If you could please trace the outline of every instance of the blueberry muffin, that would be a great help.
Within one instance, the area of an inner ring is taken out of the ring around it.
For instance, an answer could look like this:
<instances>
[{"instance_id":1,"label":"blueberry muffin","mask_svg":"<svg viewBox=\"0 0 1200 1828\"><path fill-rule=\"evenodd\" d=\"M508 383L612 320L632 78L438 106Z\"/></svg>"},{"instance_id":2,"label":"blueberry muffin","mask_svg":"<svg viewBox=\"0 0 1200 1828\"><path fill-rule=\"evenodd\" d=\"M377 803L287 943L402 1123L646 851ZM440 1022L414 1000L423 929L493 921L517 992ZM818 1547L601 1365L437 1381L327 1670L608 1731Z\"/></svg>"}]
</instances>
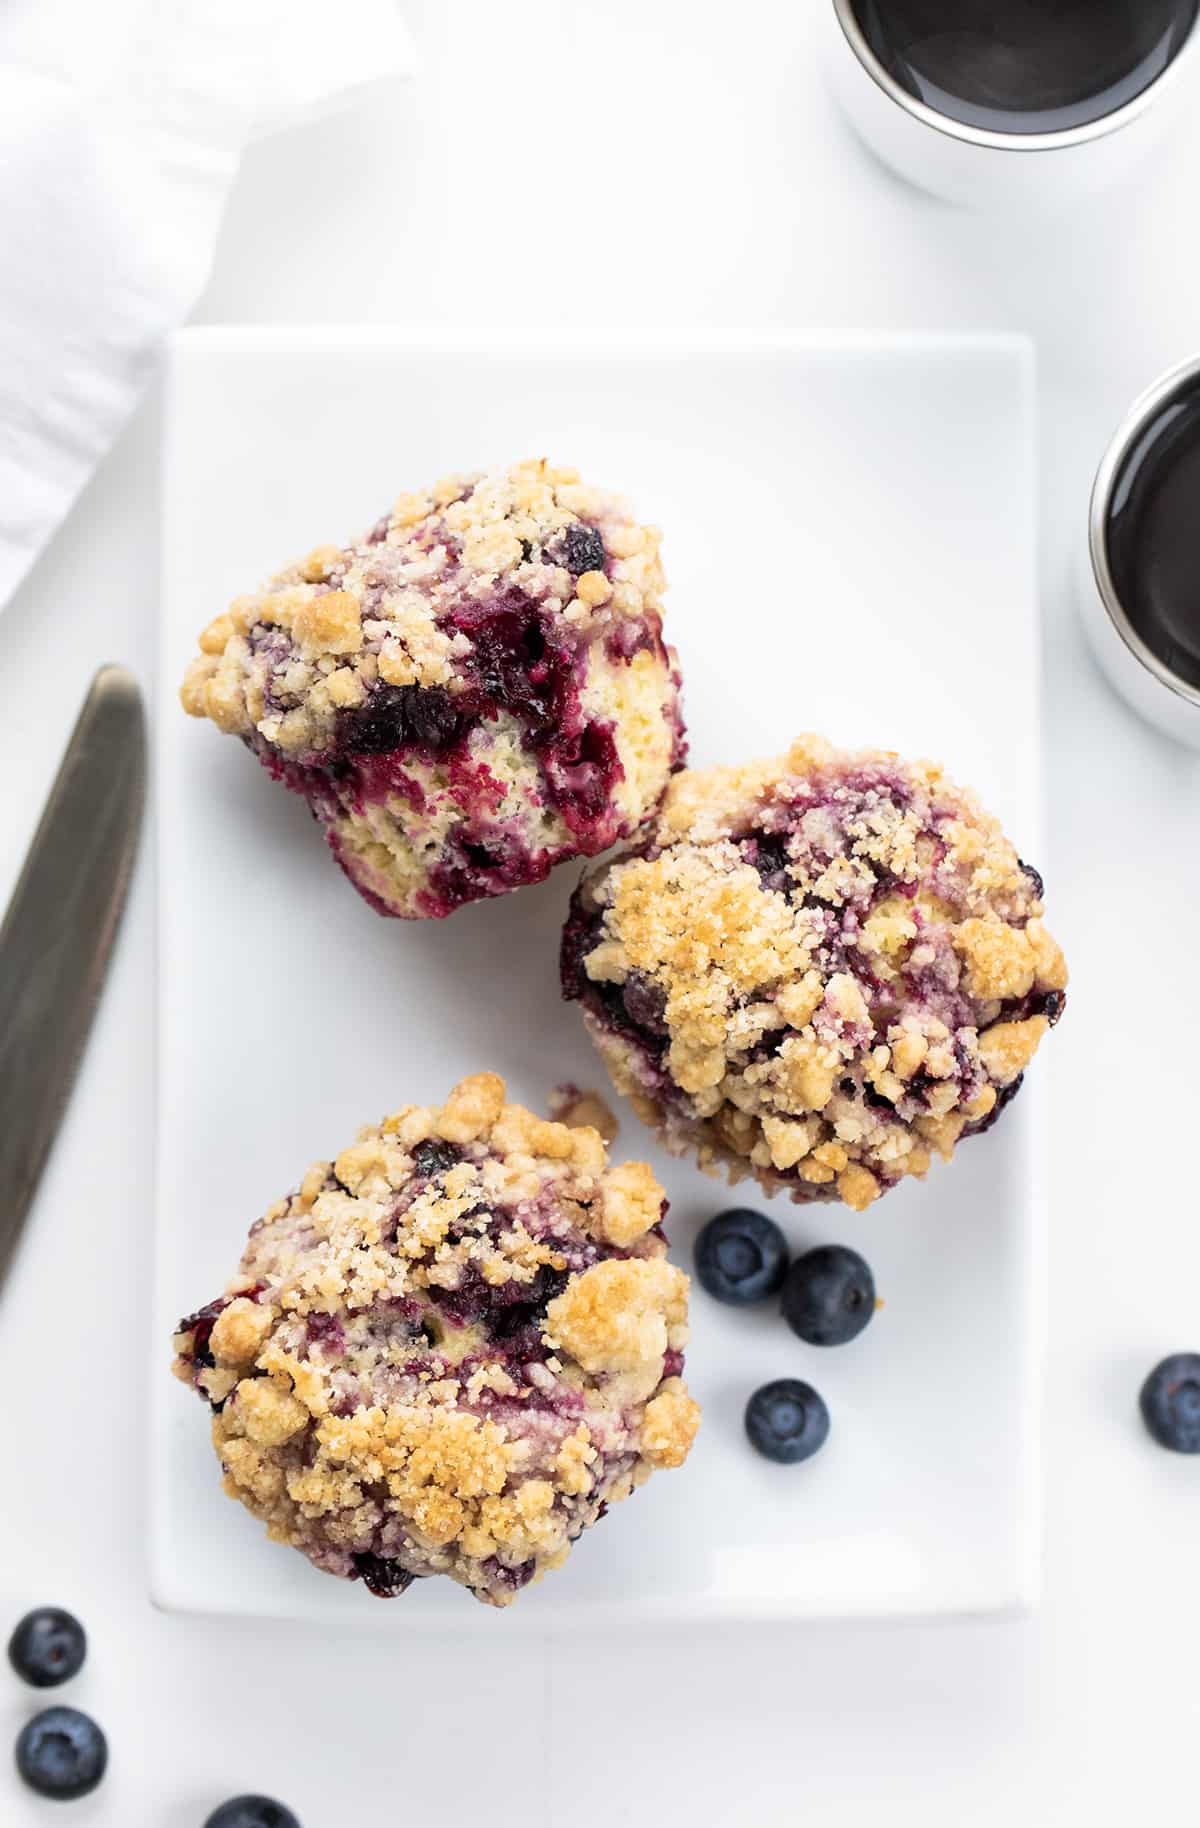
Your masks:
<instances>
[{"instance_id":1,"label":"blueberry muffin","mask_svg":"<svg viewBox=\"0 0 1200 1828\"><path fill-rule=\"evenodd\" d=\"M588 872L574 897L562 953L564 994L578 1001L615 1083L675 1153L694 1152L703 1168L754 1176L769 1193L785 1187L796 1201L841 1200L860 1211L907 1176L924 1176L934 1153L948 1160L959 1141L989 1128L1014 1095L1041 1040L1063 1011L1067 973L1063 954L1043 924L1042 883L972 794L949 782L938 767L879 752L843 753L808 735L782 759L679 774L642 846Z\"/></svg>"},{"instance_id":2,"label":"blueberry muffin","mask_svg":"<svg viewBox=\"0 0 1200 1828\"><path fill-rule=\"evenodd\" d=\"M598 1133L542 1120L506 1100L503 1080L486 1073L461 1082L442 1108L407 1107L362 1134L333 1163L320 1162L253 1227L238 1275L225 1295L179 1323L174 1370L208 1402L226 1491L320 1568L390 1598L421 1577L446 1574L491 1606L504 1606L548 1569L561 1566L574 1539L658 1468L682 1465L700 1418L682 1378L689 1279L666 1259L662 1191L645 1163L610 1166Z\"/></svg>"},{"instance_id":3,"label":"blueberry muffin","mask_svg":"<svg viewBox=\"0 0 1200 1828\"><path fill-rule=\"evenodd\" d=\"M562 860L596 854L634 833L655 808L685 753L676 656L663 642L658 534L635 521L623 500L582 484L576 472L531 461L489 476L453 477L424 494L406 495L358 544L319 547L275 575L265 589L239 598L205 630L181 691L184 709L243 739L274 777L305 797L343 871L378 912L409 918L442 917L465 903L538 881Z\"/></svg>"}]
</instances>

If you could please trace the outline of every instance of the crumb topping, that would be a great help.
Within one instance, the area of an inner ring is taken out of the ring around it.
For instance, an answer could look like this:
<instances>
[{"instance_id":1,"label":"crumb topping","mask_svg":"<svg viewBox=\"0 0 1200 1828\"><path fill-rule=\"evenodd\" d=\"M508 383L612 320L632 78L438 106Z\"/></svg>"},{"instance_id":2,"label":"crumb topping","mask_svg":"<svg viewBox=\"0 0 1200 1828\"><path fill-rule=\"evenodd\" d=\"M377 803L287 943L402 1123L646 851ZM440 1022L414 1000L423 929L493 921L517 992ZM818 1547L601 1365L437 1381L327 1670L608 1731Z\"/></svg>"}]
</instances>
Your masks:
<instances>
[{"instance_id":1,"label":"crumb topping","mask_svg":"<svg viewBox=\"0 0 1200 1828\"><path fill-rule=\"evenodd\" d=\"M347 547L323 545L279 571L264 589L239 597L204 630L181 691L184 709L236 734L256 734L298 759L324 754L332 742L335 710L367 696L379 685L447 688L452 696L467 689L476 642L453 616L465 600L484 606L509 588L570 628L581 642L597 632L611 633L623 622L661 613L664 582L657 529L636 522L623 498L583 484L577 471L536 459L497 473L452 476L425 493L401 494L385 526Z\"/></svg>"},{"instance_id":2,"label":"crumb topping","mask_svg":"<svg viewBox=\"0 0 1200 1828\"><path fill-rule=\"evenodd\" d=\"M927 1172L930 1144L943 1155L997 1115L1065 1003L1066 960L1042 921L1041 879L1022 862L997 821L934 764L875 751L841 754L817 736L804 736L784 758L678 774L641 849L593 870L577 892L562 951L565 993L579 999L616 1084L674 1148L696 1150L703 1165L789 1187L796 1199L839 1198L860 1211L905 1176Z\"/></svg>"},{"instance_id":3,"label":"crumb topping","mask_svg":"<svg viewBox=\"0 0 1200 1828\"><path fill-rule=\"evenodd\" d=\"M508 1101L503 1080L485 1072L460 1082L442 1107L404 1106L327 1162L314 1163L295 1192L272 1207L252 1230L239 1274L225 1296L180 1324L175 1371L209 1401L226 1490L319 1566L394 1593L420 1575L447 1574L498 1606L562 1558L580 1532L656 1467L682 1464L699 1416L678 1374L687 1337L687 1277L665 1259L662 1192L644 1163L610 1166L598 1131L544 1120Z\"/></svg>"}]
</instances>

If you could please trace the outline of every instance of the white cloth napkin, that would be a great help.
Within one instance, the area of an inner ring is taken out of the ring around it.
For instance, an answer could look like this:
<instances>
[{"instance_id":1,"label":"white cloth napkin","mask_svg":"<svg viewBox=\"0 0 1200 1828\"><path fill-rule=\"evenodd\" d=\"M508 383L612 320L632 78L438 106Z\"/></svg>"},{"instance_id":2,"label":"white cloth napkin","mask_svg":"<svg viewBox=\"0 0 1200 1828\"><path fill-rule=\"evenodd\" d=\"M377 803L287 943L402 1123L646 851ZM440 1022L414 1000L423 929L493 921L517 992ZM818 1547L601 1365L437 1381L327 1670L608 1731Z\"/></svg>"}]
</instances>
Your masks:
<instances>
[{"instance_id":1,"label":"white cloth napkin","mask_svg":"<svg viewBox=\"0 0 1200 1828\"><path fill-rule=\"evenodd\" d=\"M3 0L0 4L0 608L11 595L125 421L151 372L164 334L188 315L206 281L222 214L245 144L252 138L349 100L365 85L410 68L410 45L393 0L141 0Z\"/></svg>"}]
</instances>

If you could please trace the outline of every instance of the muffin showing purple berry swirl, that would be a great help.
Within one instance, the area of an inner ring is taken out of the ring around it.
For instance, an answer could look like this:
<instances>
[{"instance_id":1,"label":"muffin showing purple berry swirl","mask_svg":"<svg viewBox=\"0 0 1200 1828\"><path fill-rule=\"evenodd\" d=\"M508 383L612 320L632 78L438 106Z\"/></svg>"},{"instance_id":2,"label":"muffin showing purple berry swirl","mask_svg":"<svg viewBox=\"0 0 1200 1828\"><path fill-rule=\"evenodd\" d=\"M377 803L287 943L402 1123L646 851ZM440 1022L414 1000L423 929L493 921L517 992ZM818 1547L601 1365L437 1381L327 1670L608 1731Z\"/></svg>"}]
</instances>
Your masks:
<instances>
[{"instance_id":1,"label":"muffin showing purple berry swirl","mask_svg":"<svg viewBox=\"0 0 1200 1828\"><path fill-rule=\"evenodd\" d=\"M506 1100L503 1080L483 1073L460 1083L442 1108L406 1107L306 1174L299 1190L272 1207L252 1229L239 1274L224 1296L180 1322L174 1371L208 1402L226 1491L320 1568L391 1598L420 1577L447 1574L489 1605L504 1606L548 1569L561 1566L578 1535L658 1468L682 1465L700 1417L681 1377L689 1279L666 1258L662 1189L642 1162L610 1167L598 1132L542 1120Z\"/></svg>"},{"instance_id":2,"label":"muffin showing purple berry swirl","mask_svg":"<svg viewBox=\"0 0 1200 1828\"><path fill-rule=\"evenodd\" d=\"M808 735L782 759L678 774L642 847L592 869L576 891L561 954L564 995L578 1001L615 1084L675 1153L693 1152L706 1170L754 1176L769 1193L785 1187L797 1202L840 1199L860 1211L907 1176L924 1177L934 1152L949 1160L959 1141L990 1127L1020 1087L1024 1070L1064 1007L1067 973L1064 956L1043 923L1043 884L972 794L953 785L935 765L881 752L842 753Z\"/></svg>"},{"instance_id":3,"label":"muffin showing purple berry swirl","mask_svg":"<svg viewBox=\"0 0 1200 1828\"><path fill-rule=\"evenodd\" d=\"M408 918L441 917L463 904L544 879L555 863L600 852L634 833L655 808L684 754L677 658L663 643L658 534L634 520L623 500L582 484L576 472L533 461L490 475L451 478L424 494L405 495L362 541L345 547L321 546L275 575L265 589L238 599L204 631L180 693L186 710L243 739L274 776L305 797L346 875L379 912Z\"/></svg>"}]
</instances>

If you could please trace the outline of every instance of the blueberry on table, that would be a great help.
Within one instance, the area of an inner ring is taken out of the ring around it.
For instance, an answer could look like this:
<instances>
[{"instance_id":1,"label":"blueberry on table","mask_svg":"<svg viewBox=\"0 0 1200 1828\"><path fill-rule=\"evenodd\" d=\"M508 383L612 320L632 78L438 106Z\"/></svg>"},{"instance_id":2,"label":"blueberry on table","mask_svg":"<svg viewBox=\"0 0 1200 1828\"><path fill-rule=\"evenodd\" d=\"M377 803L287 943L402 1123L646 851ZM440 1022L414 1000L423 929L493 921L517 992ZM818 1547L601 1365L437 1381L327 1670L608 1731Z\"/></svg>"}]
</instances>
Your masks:
<instances>
[{"instance_id":1,"label":"blueberry on table","mask_svg":"<svg viewBox=\"0 0 1200 1828\"><path fill-rule=\"evenodd\" d=\"M745 1414L745 1428L752 1445L764 1456L778 1463L793 1464L809 1459L824 1445L830 1430L829 1411L822 1397L807 1383L797 1379L780 1379L762 1386L750 1399Z\"/></svg>"},{"instance_id":2,"label":"blueberry on table","mask_svg":"<svg viewBox=\"0 0 1200 1828\"><path fill-rule=\"evenodd\" d=\"M16 1741L16 1761L19 1774L29 1787L46 1798L72 1801L93 1791L100 1782L107 1766L108 1750L105 1735L93 1719L74 1709L58 1706L42 1711L26 1723Z\"/></svg>"},{"instance_id":3,"label":"blueberry on table","mask_svg":"<svg viewBox=\"0 0 1200 1828\"><path fill-rule=\"evenodd\" d=\"M24 1615L9 1639L8 1656L13 1669L22 1680L37 1688L49 1688L64 1682L77 1674L85 1659L87 1644L83 1627L73 1615L59 1607L40 1607Z\"/></svg>"},{"instance_id":4,"label":"blueberry on table","mask_svg":"<svg viewBox=\"0 0 1200 1828\"><path fill-rule=\"evenodd\" d=\"M703 1288L716 1299L732 1305L745 1305L765 1298L780 1289L787 1267L788 1254L785 1237L776 1222L748 1208L724 1211L704 1226L697 1238L695 1248L696 1272Z\"/></svg>"},{"instance_id":5,"label":"blueberry on table","mask_svg":"<svg viewBox=\"0 0 1200 1828\"><path fill-rule=\"evenodd\" d=\"M834 1245L810 1250L793 1263L783 1286L782 1305L784 1316L792 1330L807 1343L819 1346L843 1345L858 1336L869 1323L877 1307L874 1278L866 1261L856 1252L844 1246Z\"/></svg>"},{"instance_id":6,"label":"blueberry on table","mask_svg":"<svg viewBox=\"0 0 1200 1828\"><path fill-rule=\"evenodd\" d=\"M1200 1453L1200 1354L1183 1353L1167 1357L1147 1377L1140 1394L1140 1408L1147 1430L1158 1444L1172 1451L1191 1454Z\"/></svg>"},{"instance_id":7,"label":"blueberry on table","mask_svg":"<svg viewBox=\"0 0 1200 1828\"><path fill-rule=\"evenodd\" d=\"M204 1828L301 1828L298 1819L287 1807L264 1796L247 1794L225 1801L208 1819Z\"/></svg>"}]
</instances>

